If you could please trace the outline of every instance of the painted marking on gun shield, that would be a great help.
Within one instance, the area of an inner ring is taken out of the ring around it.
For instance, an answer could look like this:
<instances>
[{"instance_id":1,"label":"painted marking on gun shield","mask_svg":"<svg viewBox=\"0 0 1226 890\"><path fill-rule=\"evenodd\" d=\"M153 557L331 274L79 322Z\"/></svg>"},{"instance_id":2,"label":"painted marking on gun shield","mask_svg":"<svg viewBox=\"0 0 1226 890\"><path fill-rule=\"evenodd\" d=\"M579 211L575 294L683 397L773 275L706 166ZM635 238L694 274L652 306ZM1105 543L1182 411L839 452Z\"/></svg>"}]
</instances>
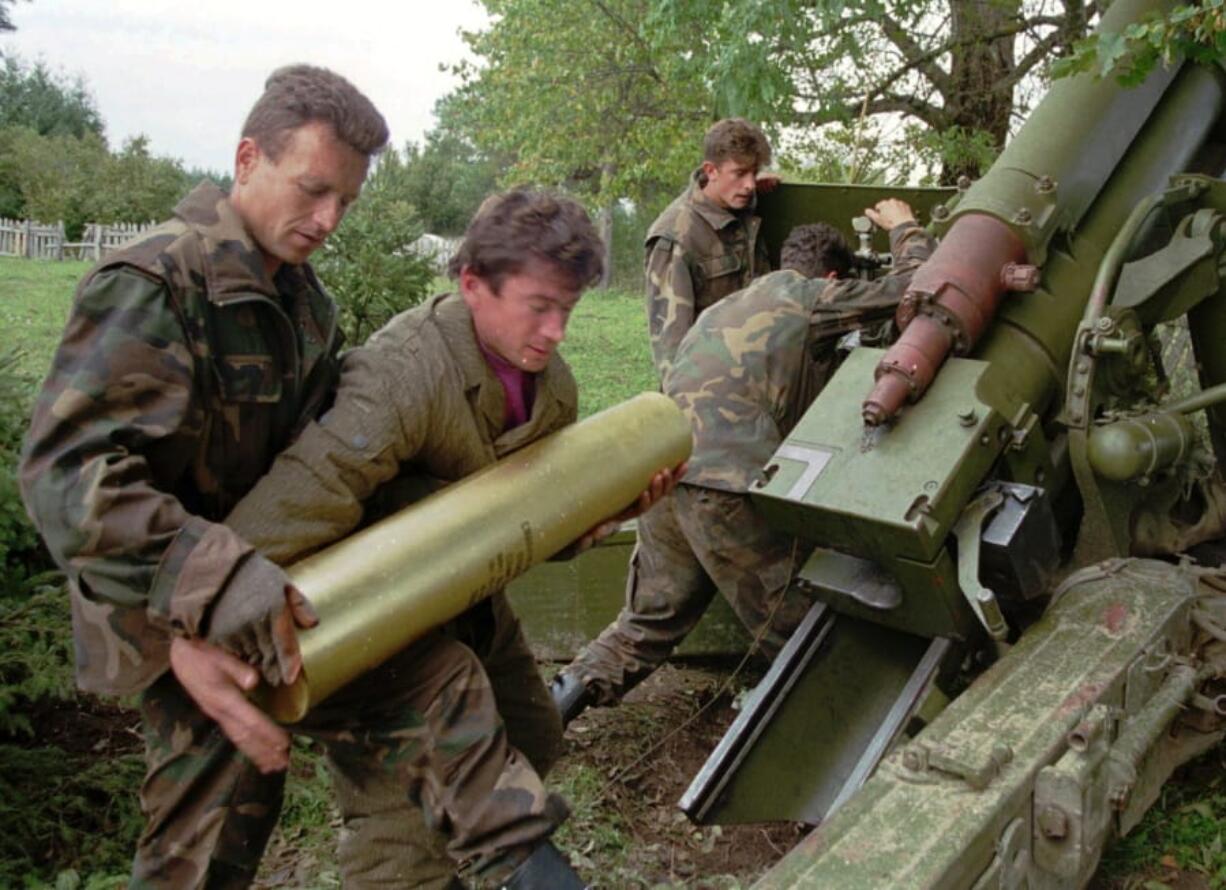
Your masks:
<instances>
[{"instance_id":1,"label":"painted marking on gun shield","mask_svg":"<svg viewBox=\"0 0 1226 890\"><path fill-rule=\"evenodd\" d=\"M777 456L802 463L806 465L799 477L784 497L789 500L798 500L804 497L835 454L830 450L788 444L784 444L776 452Z\"/></svg>"}]
</instances>

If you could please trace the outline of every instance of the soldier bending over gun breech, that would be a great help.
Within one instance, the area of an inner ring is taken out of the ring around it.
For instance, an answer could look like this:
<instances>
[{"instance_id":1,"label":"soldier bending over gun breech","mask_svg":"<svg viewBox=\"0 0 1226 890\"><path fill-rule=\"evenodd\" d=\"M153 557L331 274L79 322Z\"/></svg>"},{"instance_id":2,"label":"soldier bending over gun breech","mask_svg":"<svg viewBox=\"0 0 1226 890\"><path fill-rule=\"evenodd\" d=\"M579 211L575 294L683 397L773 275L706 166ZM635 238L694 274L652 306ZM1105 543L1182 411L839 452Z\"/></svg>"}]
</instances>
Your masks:
<instances>
[{"instance_id":1,"label":"soldier bending over gun breech","mask_svg":"<svg viewBox=\"0 0 1226 890\"><path fill-rule=\"evenodd\" d=\"M915 269L929 256L935 245L904 202L889 198L864 212L890 234L893 272L873 282L847 277L853 258L840 232L822 223L794 228L781 249L783 271L772 273L705 310L681 341L663 388L690 417L695 443L685 478L661 504L639 520L637 545L631 559L625 606L616 620L552 681L550 691L566 723L590 705L613 705L657 668L696 625L718 590L768 657L774 659L811 605L788 586L794 572L808 554L791 537L772 530L749 503L748 488L837 368L840 340L849 332L888 325Z\"/></svg>"}]
</instances>

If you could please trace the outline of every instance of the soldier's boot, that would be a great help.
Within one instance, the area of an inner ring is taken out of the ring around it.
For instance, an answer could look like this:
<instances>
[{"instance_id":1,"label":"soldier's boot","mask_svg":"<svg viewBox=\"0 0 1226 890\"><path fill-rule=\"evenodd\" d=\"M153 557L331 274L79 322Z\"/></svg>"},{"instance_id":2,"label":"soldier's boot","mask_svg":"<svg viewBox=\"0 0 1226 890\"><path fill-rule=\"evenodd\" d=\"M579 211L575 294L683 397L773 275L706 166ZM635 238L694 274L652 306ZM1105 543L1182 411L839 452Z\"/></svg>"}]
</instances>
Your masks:
<instances>
[{"instance_id":1,"label":"soldier's boot","mask_svg":"<svg viewBox=\"0 0 1226 890\"><path fill-rule=\"evenodd\" d=\"M556 708L561 716L564 727L587 708L594 701L594 696L582 682L576 674L564 669L554 676L549 685L549 692Z\"/></svg>"},{"instance_id":2,"label":"soldier's boot","mask_svg":"<svg viewBox=\"0 0 1226 890\"><path fill-rule=\"evenodd\" d=\"M547 840L535 848L529 857L520 864L499 890L586 890L587 886L575 871L562 853Z\"/></svg>"}]
</instances>

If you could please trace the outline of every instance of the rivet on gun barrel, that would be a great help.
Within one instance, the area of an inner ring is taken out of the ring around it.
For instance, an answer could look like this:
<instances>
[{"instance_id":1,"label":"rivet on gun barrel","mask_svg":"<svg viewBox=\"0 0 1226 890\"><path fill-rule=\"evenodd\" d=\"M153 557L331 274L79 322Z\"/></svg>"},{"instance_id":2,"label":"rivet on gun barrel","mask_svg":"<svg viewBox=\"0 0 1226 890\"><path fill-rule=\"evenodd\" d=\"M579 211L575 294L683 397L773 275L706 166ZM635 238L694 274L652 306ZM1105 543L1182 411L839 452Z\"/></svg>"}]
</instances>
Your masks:
<instances>
[{"instance_id":1,"label":"rivet on gun barrel","mask_svg":"<svg viewBox=\"0 0 1226 890\"><path fill-rule=\"evenodd\" d=\"M432 629L461 613L537 563L549 558L595 525L633 503L659 469L675 467L688 458L691 447L690 424L678 407L663 394L644 393L516 452L484 470L292 566L287 573L315 607L321 622L298 635L304 666L299 680L290 687L263 687L259 692L260 704L279 721L296 722L323 699Z\"/></svg>"}]
</instances>

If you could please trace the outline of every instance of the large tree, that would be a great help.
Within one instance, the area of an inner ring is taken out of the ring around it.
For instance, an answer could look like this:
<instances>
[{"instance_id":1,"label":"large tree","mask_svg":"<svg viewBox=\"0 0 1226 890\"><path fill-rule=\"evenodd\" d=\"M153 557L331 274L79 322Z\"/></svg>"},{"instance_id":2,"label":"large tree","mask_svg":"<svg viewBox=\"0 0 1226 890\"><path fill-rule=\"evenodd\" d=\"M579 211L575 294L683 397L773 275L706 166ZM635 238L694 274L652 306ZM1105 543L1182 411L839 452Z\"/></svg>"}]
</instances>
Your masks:
<instances>
[{"instance_id":1,"label":"large tree","mask_svg":"<svg viewBox=\"0 0 1226 890\"><path fill-rule=\"evenodd\" d=\"M486 30L464 35L478 62L458 65L464 84L455 97L457 120L467 135L488 152L514 159L505 180L564 185L602 208L620 198L676 189L679 179L697 160L696 138L712 120L713 107L693 65L684 57L690 42L683 33L672 39L650 40L642 25L651 8L651 0L578 0L563 11L551 0L482 0L493 24Z\"/></svg>"},{"instance_id":2,"label":"large tree","mask_svg":"<svg viewBox=\"0 0 1226 890\"><path fill-rule=\"evenodd\" d=\"M425 137L422 144L408 143L405 148L403 185L406 197L416 209L419 218L426 231L441 235L460 235L483 199L496 189L499 177L509 165L509 159L495 157L480 148L456 125L457 103L454 96L448 96L437 103L435 111L438 123Z\"/></svg>"},{"instance_id":3,"label":"large tree","mask_svg":"<svg viewBox=\"0 0 1226 890\"><path fill-rule=\"evenodd\" d=\"M822 144L811 136L832 125L878 138L895 122L900 122L907 153L939 168L941 181L950 182L965 172L974 176L1003 144L1016 117L1027 110L1029 92L1019 91L1084 32L1095 10L1083 0L740 0L715 7L703 0L654 0L648 30L656 35L683 30L693 34L699 22L707 22L693 54L718 99L721 112L744 114L778 124L799 135L798 150L811 152Z\"/></svg>"},{"instance_id":4,"label":"large tree","mask_svg":"<svg viewBox=\"0 0 1226 890\"><path fill-rule=\"evenodd\" d=\"M461 67L472 135L518 158L513 175L538 181L567 182L606 205L612 197L637 197L666 183L675 191L679 173L694 162L697 136L716 117L737 113L766 124L795 159L840 160L836 176L866 179L888 167L895 176L935 170L946 183L963 173L976 174L1003 144L1017 116L1027 110L1035 78L1045 73L1045 66L1084 33L1096 9L1084 0L693 0L575 0L562 16L548 0L484 0L492 25L466 38L478 61Z\"/></svg>"}]
</instances>

